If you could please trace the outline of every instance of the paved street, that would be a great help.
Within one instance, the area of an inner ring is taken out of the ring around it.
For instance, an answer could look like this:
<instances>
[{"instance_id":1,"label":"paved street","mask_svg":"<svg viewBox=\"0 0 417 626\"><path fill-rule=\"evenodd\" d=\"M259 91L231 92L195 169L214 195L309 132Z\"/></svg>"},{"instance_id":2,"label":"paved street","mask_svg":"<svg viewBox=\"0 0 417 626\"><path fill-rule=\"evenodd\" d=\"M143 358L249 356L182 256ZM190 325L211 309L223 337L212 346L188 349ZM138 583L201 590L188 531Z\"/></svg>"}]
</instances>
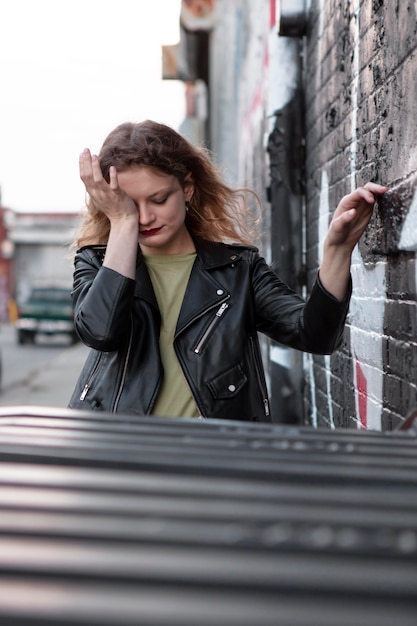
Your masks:
<instances>
[{"instance_id":1,"label":"paved street","mask_svg":"<svg viewBox=\"0 0 417 626\"><path fill-rule=\"evenodd\" d=\"M70 347L62 338L59 344L54 338L48 338L39 345L27 347L17 346L14 337L14 328L7 326L2 326L0 335L3 366L3 383L0 395L0 406L26 405L66 407L76 380L84 362L88 349L80 343Z\"/></svg>"}]
</instances>

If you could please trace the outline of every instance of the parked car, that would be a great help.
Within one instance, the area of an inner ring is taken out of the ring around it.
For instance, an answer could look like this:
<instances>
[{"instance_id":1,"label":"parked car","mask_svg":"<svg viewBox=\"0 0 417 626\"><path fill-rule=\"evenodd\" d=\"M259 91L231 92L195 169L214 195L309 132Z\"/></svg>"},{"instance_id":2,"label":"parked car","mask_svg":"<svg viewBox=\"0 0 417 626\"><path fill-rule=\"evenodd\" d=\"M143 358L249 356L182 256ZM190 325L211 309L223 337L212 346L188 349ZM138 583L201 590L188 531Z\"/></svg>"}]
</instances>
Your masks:
<instances>
[{"instance_id":1,"label":"parked car","mask_svg":"<svg viewBox=\"0 0 417 626\"><path fill-rule=\"evenodd\" d=\"M34 285L27 300L22 303L18 308L18 318L15 324L17 332L17 339L19 344L33 343L38 334L54 335L57 334L68 334L74 344L77 340L77 336L74 328L72 302L70 292L70 288L66 286L47 285L37 286Z\"/></svg>"}]
</instances>

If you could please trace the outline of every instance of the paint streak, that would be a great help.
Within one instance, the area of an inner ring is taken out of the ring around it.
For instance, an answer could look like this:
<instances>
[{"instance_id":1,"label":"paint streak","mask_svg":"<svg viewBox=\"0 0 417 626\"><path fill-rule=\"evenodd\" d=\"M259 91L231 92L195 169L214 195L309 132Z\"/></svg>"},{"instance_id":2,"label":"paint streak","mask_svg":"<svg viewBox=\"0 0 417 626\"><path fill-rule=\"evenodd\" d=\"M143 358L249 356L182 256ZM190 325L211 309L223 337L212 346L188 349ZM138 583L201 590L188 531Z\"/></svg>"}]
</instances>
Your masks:
<instances>
[{"instance_id":1,"label":"paint streak","mask_svg":"<svg viewBox=\"0 0 417 626\"><path fill-rule=\"evenodd\" d=\"M270 0L270 21L269 25L270 29L275 28L276 24L276 0Z\"/></svg>"},{"instance_id":2,"label":"paint streak","mask_svg":"<svg viewBox=\"0 0 417 626\"><path fill-rule=\"evenodd\" d=\"M329 198L329 187L327 171L324 169L322 172L319 205L319 239L318 262L320 267L322 264L324 243L328 230L331 217L330 213ZM324 356L326 380L326 391L328 406L328 422L331 428L335 428L333 413L332 393L331 384L331 366L330 355Z\"/></svg>"},{"instance_id":3,"label":"paint streak","mask_svg":"<svg viewBox=\"0 0 417 626\"><path fill-rule=\"evenodd\" d=\"M367 381L360 364L359 360L355 356L356 374L356 380L358 399L358 404L360 423L360 427L363 429L367 429Z\"/></svg>"}]
</instances>

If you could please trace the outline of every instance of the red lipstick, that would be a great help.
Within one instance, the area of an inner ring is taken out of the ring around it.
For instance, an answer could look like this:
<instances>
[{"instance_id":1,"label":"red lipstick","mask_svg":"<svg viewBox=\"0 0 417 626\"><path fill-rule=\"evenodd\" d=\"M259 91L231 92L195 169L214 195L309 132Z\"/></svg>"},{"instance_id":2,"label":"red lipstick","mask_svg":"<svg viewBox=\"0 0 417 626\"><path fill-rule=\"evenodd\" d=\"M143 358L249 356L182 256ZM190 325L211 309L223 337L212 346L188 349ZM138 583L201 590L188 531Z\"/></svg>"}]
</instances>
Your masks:
<instances>
[{"instance_id":1,"label":"red lipstick","mask_svg":"<svg viewBox=\"0 0 417 626\"><path fill-rule=\"evenodd\" d=\"M140 234L144 236L151 236L156 234L161 231L161 227L158 228L157 228L146 230L140 231Z\"/></svg>"}]
</instances>

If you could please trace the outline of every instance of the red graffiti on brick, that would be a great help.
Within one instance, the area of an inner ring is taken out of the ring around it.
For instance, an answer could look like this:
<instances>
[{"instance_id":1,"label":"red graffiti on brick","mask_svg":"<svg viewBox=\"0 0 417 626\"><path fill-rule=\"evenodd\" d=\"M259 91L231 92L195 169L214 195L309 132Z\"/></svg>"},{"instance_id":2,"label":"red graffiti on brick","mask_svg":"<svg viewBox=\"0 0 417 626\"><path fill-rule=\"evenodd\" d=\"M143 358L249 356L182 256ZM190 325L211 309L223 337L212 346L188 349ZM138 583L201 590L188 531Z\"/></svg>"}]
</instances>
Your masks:
<instances>
[{"instance_id":1,"label":"red graffiti on brick","mask_svg":"<svg viewBox=\"0 0 417 626\"><path fill-rule=\"evenodd\" d=\"M356 391L358 395L358 404L360 423L362 429L367 429L367 381L360 364L356 357Z\"/></svg>"},{"instance_id":2,"label":"red graffiti on brick","mask_svg":"<svg viewBox=\"0 0 417 626\"><path fill-rule=\"evenodd\" d=\"M276 0L270 0L270 29L272 29L276 27Z\"/></svg>"}]
</instances>

